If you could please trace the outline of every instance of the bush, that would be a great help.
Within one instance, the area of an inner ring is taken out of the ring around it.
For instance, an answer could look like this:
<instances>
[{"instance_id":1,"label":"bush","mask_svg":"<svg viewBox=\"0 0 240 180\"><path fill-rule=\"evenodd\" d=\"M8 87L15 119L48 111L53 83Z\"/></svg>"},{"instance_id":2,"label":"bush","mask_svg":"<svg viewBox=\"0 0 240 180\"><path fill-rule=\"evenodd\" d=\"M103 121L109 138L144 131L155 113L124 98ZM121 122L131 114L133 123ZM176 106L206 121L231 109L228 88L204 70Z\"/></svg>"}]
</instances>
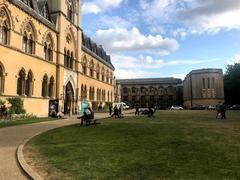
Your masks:
<instances>
[{"instance_id":1,"label":"bush","mask_svg":"<svg viewBox=\"0 0 240 180\"><path fill-rule=\"evenodd\" d=\"M5 104L7 102L1 99L0 100L0 104L1 106Z\"/></svg>"},{"instance_id":2,"label":"bush","mask_svg":"<svg viewBox=\"0 0 240 180\"><path fill-rule=\"evenodd\" d=\"M11 105L11 107L9 109L9 113L12 114L25 114L26 112L23 105L23 100L21 98L17 97L15 98L9 98L7 99L8 101Z\"/></svg>"}]
</instances>

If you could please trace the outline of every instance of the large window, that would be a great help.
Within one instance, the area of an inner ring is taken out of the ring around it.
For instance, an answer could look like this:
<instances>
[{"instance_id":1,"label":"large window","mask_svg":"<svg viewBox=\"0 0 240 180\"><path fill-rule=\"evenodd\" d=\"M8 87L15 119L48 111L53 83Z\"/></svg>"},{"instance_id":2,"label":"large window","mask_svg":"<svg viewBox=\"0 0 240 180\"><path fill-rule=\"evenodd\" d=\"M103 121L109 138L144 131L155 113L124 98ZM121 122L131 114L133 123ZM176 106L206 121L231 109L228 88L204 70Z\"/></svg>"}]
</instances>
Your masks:
<instances>
[{"instance_id":1,"label":"large window","mask_svg":"<svg viewBox=\"0 0 240 180\"><path fill-rule=\"evenodd\" d=\"M0 8L0 43L7 45L9 44L9 40L10 24L10 20L8 15L5 9L4 8Z\"/></svg>"},{"instance_id":2,"label":"large window","mask_svg":"<svg viewBox=\"0 0 240 180\"><path fill-rule=\"evenodd\" d=\"M42 97L47 97L48 95L48 77L46 74L43 78L42 83Z\"/></svg>"},{"instance_id":3,"label":"large window","mask_svg":"<svg viewBox=\"0 0 240 180\"><path fill-rule=\"evenodd\" d=\"M203 78L202 81L202 86L204 90L206 87L205 82L205 78Z\"/></svg>"},{"instance_id":4,"label":"large window","mask_svg":"<svg viewBox=\"0 0 240 180\"><path fill-rule=\"evenodd\" d=\"M50 79L48 87L48 96L51 98L55 97L54 96L54 79L53 75Z\"/></svg>"},{"instance_id":5,"label":"large window","mask_svg":"<svg viewBox=\"0 0 240 180\"><path fill-rule=\"evenodd\" d=\"M64 66L70 69L73 69L74 59L73 52L70 53L70 51L68 49L67 52L65 48L64 53Z\"/></svg>"},{"instance_id":6,"label":"large window","mask_svg":"<svg viewBox=\"0 0 240 180\"><path fill-rule=\"evenodd\" d=\"M34 31L32 25L29 23L28 23L25 28L24 33L23 31L22 42L22 49L25 53L34 54L35 52L35 42Z\"/></svg>"},{"instance_id":7,"label":"large window","mask_svg":"<svg viewBox=\"0 0 240 180\"><path fill-rule=\"evenodd\" d=\"M4 79L5 75L4 77L5 72L4 74L4 69L0 64L0 94L4 93L4 86L5 82L4 84Z\"/></svg>"},{"instance_id":8,"label":"large window","mask_svg":"<svg viewBox=\"0 0 240 180\"><path fill-rule=\"evenodd\" d=\"M26 81L25 83L25 77L26 75L24 70L23 69L19 72L18 76L17 85L17 93L19 96L23 96L25 93L25 85Z\"/></svg>"},{"instance_id":9,"label":"large window","mask_svg":"<svg viewBox=\"0 0 240 180\"><path fill-rule=\"evenodd\" d=\"M87 63L85 59L82 63L82 73L85 75L87 75Z\"/></svg>"},{"instance_id":10,"label":"large window","mask_svg":"<svg viewBox=\"0 0 240 180\"><path fill-rule=\"evenodd\" d=\"M67 15L68 19L72 22L74 22L74 5L72 0L69 0L68 2Z\"/></svg>"},{"instance_id":11,"label":"large window","mask_svg":"<svg viewBox=\"0 0 240 180\"><path fill-rule=\"evenodd\" d=\"M212 89L216 88L215 87L215 78L212 78Z\"/></svg>"},{"instance_id":12,"label":"large window","mask_svg":"<svg viewBox=\"0 0 240 180\"><path fill-rule=\"evenodd\" d=\"M44 59L47 61L53 61L53 44L52 39L50 35L48 35L45 41L44 46Z\"/></svg>"},{"instance_id":13,"label":"large window","mask_svg":"<svg viewBox=\"0 0 240 180\"><path fill-rule=\"evenodd\" d=\"M33 94L33 75L31 71L28 73L28 74L26 82L25 95L31 97Z\"/></svg>"},{"instance_id":14,"label":"large window","mask_svg":"<svg viewBox=\"0 0 240 180\"><path fill-rule=\"evenodd\" d=\"M93 59L90 64L90 68L89 66L90 70L90 76L93 77L94 77L94 66Z\"/></svg>"},{"instance_id":15,"label":"large window","mask_svg":"<svg viewBox=\"0 0 240 180\"><path fill-rule=\"evenodd\" d=\"M208 78L207 81L207 86L209 90L210 88L210 78Z\"/></svg>"},{"instance_id":16,"label":"large window","mask_svg":"<svg viewBox=\"0 0 240 180\"><path fill-rule=\"evenodd\" d=\"M1 40L2 44L3 44L7 45L8 43L8 30L9 32L8 28L8 24L7 26L6 22L4 22L1 27Z\"/></svg>"}]
</instances>

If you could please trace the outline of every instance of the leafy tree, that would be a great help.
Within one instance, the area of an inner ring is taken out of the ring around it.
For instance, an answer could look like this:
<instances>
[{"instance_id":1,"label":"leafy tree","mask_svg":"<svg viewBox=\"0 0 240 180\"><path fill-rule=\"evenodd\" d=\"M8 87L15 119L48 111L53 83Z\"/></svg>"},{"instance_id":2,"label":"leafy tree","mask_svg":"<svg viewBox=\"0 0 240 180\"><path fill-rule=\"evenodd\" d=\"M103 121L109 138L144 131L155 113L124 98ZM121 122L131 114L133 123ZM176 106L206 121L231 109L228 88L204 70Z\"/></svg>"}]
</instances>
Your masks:
<instances>
[{"instance_id":1,"label":"leafy tree","mask_svg":"<svg viewBox=\"0 0 240 180\"><path fill-rule=\"evenodd\" d=\"M25 114L26 112L24 108L23 101L21 98L17 97L15 98L9 98L7 99L8 101L11 105L10 109L9 107L9 112L12 114Z\"/></svg>"},{"instance_id":2,"label":"leafy tree","mask_svg":"<svg viewBox=\"0 0 240 180\"><path fill-rule=\"evenodd\" d=\"M240 104L240 63L236 63L233 65L228 65L227 68L226 75L225 73L224 80L225 98L226 103L230 105L239 104Z\"/></svg>"}]
</instances>

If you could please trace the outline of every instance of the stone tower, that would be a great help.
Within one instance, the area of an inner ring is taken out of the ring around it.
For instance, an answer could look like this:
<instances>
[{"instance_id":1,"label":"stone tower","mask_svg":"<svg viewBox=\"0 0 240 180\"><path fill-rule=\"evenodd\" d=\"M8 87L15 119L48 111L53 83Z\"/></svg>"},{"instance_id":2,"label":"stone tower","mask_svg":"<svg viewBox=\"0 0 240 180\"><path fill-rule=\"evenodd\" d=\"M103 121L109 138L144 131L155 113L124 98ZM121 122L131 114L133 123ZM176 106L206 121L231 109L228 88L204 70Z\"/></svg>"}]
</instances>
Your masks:
<instances>
[{"instance_id":1,"label":"stone tower","mask_svg":"<svg viewBox=\"0 0 240 180\"><path fill-rule=\"evenodd\" d=\"M60 105L62 109L66 112L66 108L69 113L73 112L78 102L78 91L79 87L78 82L79 76L78 72L80 67L81 52L82 42L82 34L81 21L82 23L81 14L81 0L48 0L49 12L56 25L56 29L58 33L57 50L57 71L56 69L57 85L56 89L57 98L60 99Z\"/></svg>"}]
</instances>

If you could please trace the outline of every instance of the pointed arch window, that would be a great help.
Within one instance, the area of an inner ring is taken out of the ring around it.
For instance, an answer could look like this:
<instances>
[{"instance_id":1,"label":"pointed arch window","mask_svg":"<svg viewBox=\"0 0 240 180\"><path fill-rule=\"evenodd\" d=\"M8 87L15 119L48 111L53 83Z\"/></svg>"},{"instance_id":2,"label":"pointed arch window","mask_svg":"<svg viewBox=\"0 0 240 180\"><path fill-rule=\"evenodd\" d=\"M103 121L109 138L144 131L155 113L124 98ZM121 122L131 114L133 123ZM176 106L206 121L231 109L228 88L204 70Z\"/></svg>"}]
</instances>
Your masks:
<instances>
[{"instance_id":1,"label":"pointed arch window","mask_svg":"<svg viewBox=\"0 0 240 180\"><path fill-rule=\"evenodd\" d=\"M67 58L66 49L64 49L64 66L67 67Z\"/></svg>"},{"instance_id":2,"label":"pointed arch window","mask_svg":"<svg viewBox=\"0 0 240 180\"><path fill-rule=\"evenodd\" d=\"M8 43L8 33L9 31L8 26L6 22L6 21L2 24L1 31L1 40L2 44L3 44L7 45Z\"/></svg>"},{"instance_id":3,"label":"pointed arch window","mask_svg":"<svg viewBox=\"0 0 240 180\"><path fill-rule=\"evenodd\" d=\"M25 53L27 53L27 41L28 41L26 32L24 32L23 37L23 39L22 48Z\"/></svg>"},{"instance_id":4,"label":"pointed arch window","mask_svg":"<svg viewBox=\"0 0 240 180\"><path fill-rule=\"evenodd\" d=\"M85 76L87 73L87 67L86 62L85 60L82 64L82 72Z\"/></svg>"},{"instance_id":5,"label":"pointed arch window","mask_svg":"<svg viewBox=\"0 0 240 180\"><path fill-rule=\"evenodd\" d=\"M5 75L4 77L5 71L4 73L4 69L0 64L0 95L4 93L4 89L5 81L4 82L5 79Z\"/></svg>"},{"instance_id":6,"label":"pointed arch window","mask_svg":"<svg viewBox=\"0 0 240 180\"><path fill-rule=\"evenodd\" d=\"M27 23L23 32L22 43L22 49L25 53L34 54L35 52L35 42L34 31L32 26L31 23L28 23L28 25Z\"/></svg>"},{"instance_id":7,"label":"pointed arch window","mask_svg":"<svg viewBox=\"0 0 240 180\"><path fill-rule=\"evenodd\" d=\"M90 76L93 77L94 77L94 65L93 61L91 61L90 66Z\"/></svg>"},{"instance_id":8,"label":"pointed arch window","mask_svg":"<svg viewBox=\"0 0 240 180\"><path fill-rule=\"evenodd\" d=\"M99 81L100 79L100 68L98 63L96 70L96 77Z\"/></svg>"},{"instance_id":9,"label":"pointed arch window","mask_svg":"<svg viewBox=\"0 0 240 180\"><path fill-rule=\"evenodd\" d=\"M42 97L47 97L48 95L48 77L46 74L43 78L42 83Z\"/></svg>"},{"instance_id":10,"label":"pointed arch window","mask_svg":"<svg viewBox=\"0 0 240 180\"><path fill-rule=\"evenodd\" d=\"M54 96L54 79L53 75L50 79L48 87L48 96L51 98L55 97Z\"/></svg>"},{"instance_id":11,"label":"pointed arch window","mask_svg":"<svg viewBox=\"0 0 240 180\"><path fill-rule=\"evenodd\" d=\"M23 96L25 93L25 83L26 85L25 77L26 75L24 70L21 70L18 75L19 76L17 82L17 93L19 96Z\"/></svg>"},{"instance_id":12,"label":"pointed arch window","mask_svg":"<svg viewBox=\"0 0 240 180\"><path fill-rule=\"evenodd\" d=\"M31 71L30 71L27 76L26 84L25 91L25 95L31 97L33 94L33 75Z\"/></svg>"},{"instance_id":13,"label":"pointed arch window","mask_svg":"<svg viewBox=\"0 0 240 180\"><path fill-rule=\"evenodd\" d=\"M72 0L69 0L68 2L67 15L68 19L72 22L74 22L74 5Z\"/></svg>"},{"instance_id":14,"label":"pointed arch window","mask_svg":"<svg viewBox=\"0 0 240 180\"><path fill-rule=\"evenodd\" d=\"M9 44L9 40L10 26L10 19L7 12L6 12L5 8L1 7L0 10L0 43L5 44L3 45L7 45Z\"/></svg>"},{"instance_id":15,"label":"pointed arch window","mask_svg":"<svg viewBox=\"0 0 240 180\"><path fill-rule=\"evenodd\" d=\"M90 87L89 90L89 100L92 100L92 87Z\"/></svg>"},{"instance_id":16,"label":"pointed arch window","mask_svg":"<svg viewBox=\"0 0 240 180\"><path fill-rule=\"evenodd\" d=\"M85 99L84 98L84 87L82 83L81 90L81 100Z\"/></svg>"},{"instance_id":17,"label":"pointed arch window","mask_svg":"<svg viewBox=\"0 0 240 180\"><path fill-rule=\"evenodd\" d=\"M33 44L34 46L33 39L32 35L30 35L28 41L28 52L29 54L33 54L33 48L34 50Z\"/></svg>"},{"instance_id":18,"label":"pointed arch window","mask_svg":"<svg viewBox=\"0 0 240 180\"><path fill-rule=\"evenodd\" d=\"M84 91L84 99L87 99L87 86L85 84Z\"/></svg>"},{"instance_id":19,"label":"pointed arch window","mask_svg":"<svg viewBox=\"0 0 240 180\"><path fill-rule=\"evenodd\" d=\"M68 68L73 69L73 65L74 61L73 52L71 52L70 63L70 67Z\"/></svg>"},{"instance_id":20,"label":"pointed arch window","mask_svg":"<svg viewBox=\"0 0 240 180\"><path fill-rule=\"evenodd\" d=\"M51 38L50 35L48 35L44 44L44 57L46 61L53 61L53 43Z\"/></svg>"},{"instance_id":21,"label":"pointed arch window","mask_svg":"<svg viewBox=\"0 0 240 180\"><path fill-rule=\"evenodd\" d=\"M92 91L92 99L94 102L95 98L95 90L93 86Z\"/></svg>"}]
</instances>

